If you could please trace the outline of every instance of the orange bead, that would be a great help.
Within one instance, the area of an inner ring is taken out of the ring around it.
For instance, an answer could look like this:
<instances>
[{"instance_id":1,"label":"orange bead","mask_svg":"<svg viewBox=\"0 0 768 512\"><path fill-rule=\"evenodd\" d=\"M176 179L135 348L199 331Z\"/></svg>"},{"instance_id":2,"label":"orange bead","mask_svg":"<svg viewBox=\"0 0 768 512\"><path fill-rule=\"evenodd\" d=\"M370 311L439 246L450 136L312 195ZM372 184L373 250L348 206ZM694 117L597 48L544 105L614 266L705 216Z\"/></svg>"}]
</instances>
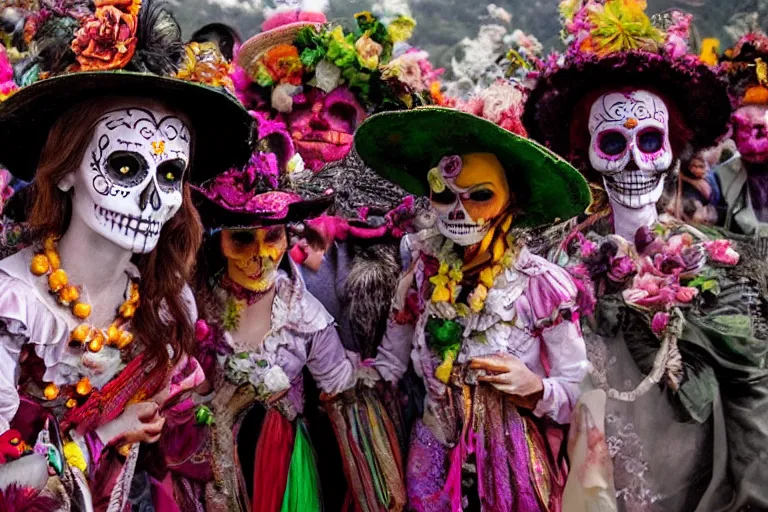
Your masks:
<instances>
[{"instance_id":1,"label":"orange bead","mask_svg":"<svg viewBox=\"0 0 768 512\"><path fill-rule=\"evenodd\" d=\"M121 332L114 323L108 328L107 335L107 343L110 345L116 344L120 338Z\"/></svg>"},{"instance_id":2,"label":"orange bead","mask_svg":"<svg viewBox=\"0 0 768 512\"><path fill-rule=\"evenodd\" d=\"M86 303L78 303L73 306L72 312L77 318L84 319L88 318L90 316L92 309L90 305Z\"/></svg>"},{"instance_id":3,"label":"orange bead","mask_svg":"<svg viewBox=\"0 0 768 512\"><path fill-rule=\"evenodd\" d=\"M77 400L71 398L66 401L65 406L70 409L75 408L77 405Z\"/></svg>"},{"instance_id":4,"label":"orange bead","mask_svg":"<svg viewBox=\"0 0 768 512\"><path fill-rule=\"evenodd\" d=\"M31 263L30 268L32 273L37 276L40 276L48 272L50 268L50 264L48 258L42 254L38 254L33 257Z\"/></svg>"},{"instance_id":5,"label":"orange bead","mask_svg":"<svg viewBox=\"0 0 768 512\"><path fill-rule=\"evenodd\" d=\"M77 384L75 389L78 395L85 396L91 393L92 389L92 385L87 377L83 377Z\"/></svg>"},{"instance_id":6,"label":"orange bead","mask_svg":"<svg viewBox=\"0 0 768 512\"><path fill-rule=\"evenodd\" d=\"M59 296L60 301L66 305L74 302L78 300L80 296L79 290L75 286L69 285L63 288L60 293Z\"/></svg>"},{"instance_id":7,"label":"orange bead","mask_svg":"<svg viewBox=\"0 0 768 512\"><path fill-rule=\"evenodd\" d=\"M48 259L52 270L55 271L61 269L61 264L60 259L58 255L55 251L45 251L45 255Z\"/></svg>"},{"instance_id":8,"label":"orange bead","mask_svg":"<svg viewBox=\"0 0 768 512\"><path fill-rule=\"evenodd\" d=\"M49 251L50 252L55 251L56 247L56 243L57 241L56 237L50 236L44 240L44 244L43 246L45 251Z\"/></svg>"},{"instance_id":9,"label":"orange bead","mask_svg":"<svg viewBox=\"0 0 768 512\"><path fill-rule=\"evenodd\" d=\"M136 308L133 304L125 303L120 307L119 312L122 317L126 319L131 319L135 314Z\"/></svg>"},{"instance_id":10,"label":"orange bead","mask_svg":"<svg viewBox=\"0 0 768 512\"><path fill-rule=\"evenodd\" d=\"M55 293L57 293L68 284L68 277L65 271L61 269L52 272L49 276L49 288Z\"/></svg>"},{"instance_id":11,"label":"orange bead","mask_svg":"<svg viewBox=\"0 0 768 512\"><path fill-rule=\"evenodd\" d=\"M104 339L103 334L99 333L89 342L88 347L89 351L94 352L100 352L104 345Z\"/></svg>"},{"instance_id":12,"label":"orange bead","mask_svg":"<svg viewBox=\"0 0 768 512\"><path fill-rule=\"evenodd\" d=\"M132 333L125 331L123 331L117 344L117 348L121 350L130 345L133 341L134 337Z\"/></svg>"},{"instance_id":13,"label":"orange bead","mask_svg":"<svg viewBox=\"0 0 768 512\"><path fill-rule=\"evenodd\" d=\"M84 343L87 341L91 331L91 326L84 323L79 325L72 331L71 335L71 339L80 343Z\"/></svg>"},{"instance_id":14,"label":"orange bead","mask_svg":"<svg viewBox=\"0 0 768 512\"><path fill-rule=\"evenodd\" d=\"M47 400L51 401L56 399L59 395L60 391L58 387L55 384L51 383L46 386L44 391L44 395Z\"/></svg>"}]
</instances>

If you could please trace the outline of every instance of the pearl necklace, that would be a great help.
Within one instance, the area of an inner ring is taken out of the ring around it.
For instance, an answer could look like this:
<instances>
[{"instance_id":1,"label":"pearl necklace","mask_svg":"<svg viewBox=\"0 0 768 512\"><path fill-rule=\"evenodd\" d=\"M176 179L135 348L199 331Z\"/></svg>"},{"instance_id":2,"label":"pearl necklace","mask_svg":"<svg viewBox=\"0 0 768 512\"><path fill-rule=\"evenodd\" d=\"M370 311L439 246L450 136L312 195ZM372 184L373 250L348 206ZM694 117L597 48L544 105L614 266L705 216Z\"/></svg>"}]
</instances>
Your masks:
<instances>
[{"instance_id":1,"label":"pearl necklace","mask_svg":"<svg viewBox=\"0 0 768 512\"><path fill-rule=\"evenodd\" d=\"M93 353L100 352L105 344L121 350L129 346L133 340L133 335L124 327L136 313L140 303L138 282L132 281L129 296L118 309L115 320L104 330L84 321L90 317L93 306L81 300L81 287L70 283L66 272L61 267L61 261L56 248L57 237L50 236L44 240L43 249L32 258L30 269L35 276L47 275L49 292L56 296L59 304L69 309L74 317L83 321L71 331L69 343L71 347L82 347L84 351ZM74 387L74 393L68 393L69 397L65 403L68 408L74 408L92 392L92 387L88 378L84 376ZM61 390L51 382L44 390L44 395L47 400L55 400L60 396Z\"/></svg>"}]
</instances>

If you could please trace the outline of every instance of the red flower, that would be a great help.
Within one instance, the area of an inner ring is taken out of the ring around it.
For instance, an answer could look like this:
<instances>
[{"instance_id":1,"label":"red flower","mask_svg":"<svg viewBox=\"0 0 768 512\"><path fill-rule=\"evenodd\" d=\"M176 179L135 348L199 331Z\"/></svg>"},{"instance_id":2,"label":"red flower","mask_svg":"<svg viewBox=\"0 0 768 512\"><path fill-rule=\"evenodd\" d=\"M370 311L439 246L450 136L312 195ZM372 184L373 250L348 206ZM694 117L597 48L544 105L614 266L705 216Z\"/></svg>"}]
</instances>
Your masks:
<instances>
[{"instance_id":1,"label":"red flower","mask_svg":"<svg viewBox=\"0 0 768 512\"><path fill-rule=\"evenodd\" d=\"M82 71L90 71L120 69L126 66L133 57L137 43L136 37L138 8L140 7L140 0L102 0L97 2L97 8L95 14L86 18L77 32L71 46Z\"/></svg>"}]
</instances>

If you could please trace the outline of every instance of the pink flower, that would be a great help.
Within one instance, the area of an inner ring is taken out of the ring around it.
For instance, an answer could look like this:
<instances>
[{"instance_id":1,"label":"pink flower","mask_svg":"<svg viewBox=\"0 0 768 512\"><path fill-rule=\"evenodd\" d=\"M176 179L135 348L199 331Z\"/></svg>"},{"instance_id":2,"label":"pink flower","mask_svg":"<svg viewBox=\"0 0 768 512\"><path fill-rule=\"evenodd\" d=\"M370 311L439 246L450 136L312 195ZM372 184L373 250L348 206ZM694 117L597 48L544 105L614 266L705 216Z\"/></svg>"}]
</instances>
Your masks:
<instances>
[{"instance_id":1,"label":"pink flower","mask_svg":"<svg viewBox=\"0 0 768 512\"><path fill-rule=\"evenodd\" d=\"M653 275L646 274L641 276L635 276L632 287L624 291L622 295L626 303L647 309L660 310L666 309L675 303L676 294L679 287L672 283L667 279L663 279Z\"/></svg>"},{"instance_id":2,"label":"pink flower","mask_svg":"<svg viewBox=\"0 0 768 512\"><path fill-rule=\"evenodd\" d=\"M728 240L720 239L703 243L712 261L725 265L733 266L739 263L740 256L731 246L731 242Z\"/></svg>"},{"instance_id":3,"label":"pink flower","mask_svg":"<svg viewBox=\"0 0 768 512\"><path fill-rule=\"evenodd\" d=\"M661 335L668 325L670 316L669 313L663 312L657 312L654 316L652 320L652 331L657 335Z\"/></svg>"},{"instance_id":4,"label":"pink flower","mask_svg":"<svg viewBox=\"0 0 768 512\"><path fill-rule=\"evenodd\" d=\"M462 169L463 163L461 157L457 155L452 155L450 156L446 156L441 159L439 163L439 168L442 174L446 178L456 178L460 173Z\"/></svg>"},{"instance_id":5,"label":"pink flower","mask_svg":"<svg viewBox=\"0 0 768 512\"><path fill-rule=\"evenodd\" d=\"M201 342L206 340L209 338L211 331L210 327L205 320L200 319L196 321L195 328L195 336L196 340Z\"/></svg>"},{"instance_id":6,"label":"pink flower","mask_svg":"<svg viewBox=\"0 0 768 512\"><path fill-rule=\"evenodd\" d=\"M632 259L628 256L622 256L624 257L613 258L610 267L608 274L608 278L612 281L617 282L623 282L636 273L637 269Z\"/></svg>"},{"instance_id":7,"label":"pink flower","mask_svg":"<svg viewBox=\"0 0 768 512\"><path fill-rule=\"evenodd\" d=\"M698 289L690 287L680 287L675 296L676 301L682 304L687 304L691 302L698 294Z\"/></svg>"}]
</instances>

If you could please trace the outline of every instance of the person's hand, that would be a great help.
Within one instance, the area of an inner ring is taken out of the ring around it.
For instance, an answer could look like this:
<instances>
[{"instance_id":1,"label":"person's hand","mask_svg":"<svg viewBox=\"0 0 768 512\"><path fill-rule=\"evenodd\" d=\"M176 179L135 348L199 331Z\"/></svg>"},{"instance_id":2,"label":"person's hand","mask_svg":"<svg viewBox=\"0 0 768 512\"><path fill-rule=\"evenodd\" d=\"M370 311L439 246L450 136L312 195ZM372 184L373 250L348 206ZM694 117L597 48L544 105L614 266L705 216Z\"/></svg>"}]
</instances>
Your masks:
<instances>
[{"instance_id":1,"label":"person's hand","mask_svg":"<svg viewBox=\"0 0 768 512\"><path fill-rule=\"evenodd\" d=\"M97 429L97 433L104 444L109 444L119 438L124 444L143 443L154 443L159 440L166 419L159 415L159 405L154 402L142 402L129 405L119 417Z\"/></svg>"},{"instance_id":2,"label":"person's hand","mask_svg":"<svg viewBox=\"0 0 768 512\"><path fill-rule=\"evenodd\" d=\"M519 359L509 354L495 354L497 355L474 358L469 365L473 369L485 370L489 374L478 377L479 381L488 383L503 393L527 399L524 405L529 408L533 408L529 402L535 399L533 403L534 407L544 389L542 379L534 373Z\"/></svg>"}]
</instances>

